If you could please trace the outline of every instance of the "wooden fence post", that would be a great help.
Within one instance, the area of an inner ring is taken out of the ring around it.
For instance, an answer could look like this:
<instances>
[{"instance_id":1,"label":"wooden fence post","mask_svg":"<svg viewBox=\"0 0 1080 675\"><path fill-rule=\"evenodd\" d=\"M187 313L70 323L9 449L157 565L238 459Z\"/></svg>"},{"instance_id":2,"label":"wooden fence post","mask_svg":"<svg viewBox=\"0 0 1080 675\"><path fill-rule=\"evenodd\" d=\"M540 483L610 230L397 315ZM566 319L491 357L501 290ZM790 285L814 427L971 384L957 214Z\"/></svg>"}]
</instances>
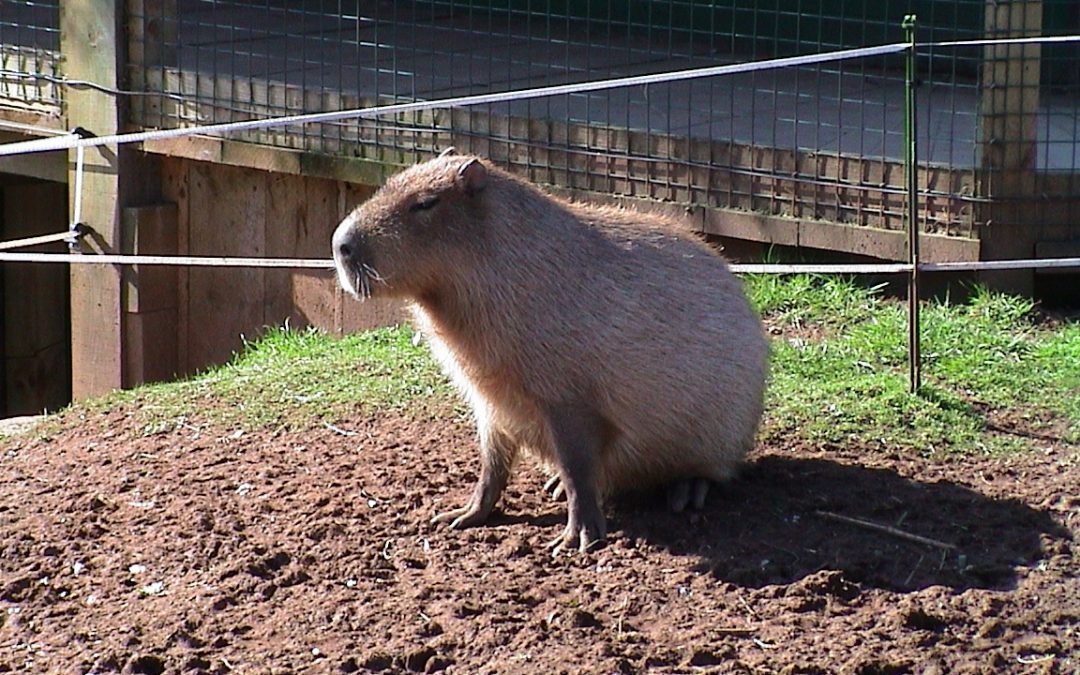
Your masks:
<instances>
[{"instance_id":1,"label":"wooden fence post","mask_svg":"<svg viewBox=\"0 0 1080 675\"><path fill-rule=\"evenodd\" d=\"M982 258L987 259L1025 258L1034 255L1034 232L1039 210L1032 200L1035 194L1037 119L1040 95L1041 44L993 45L984 47L980 93L979 116L981 164L980 196L992 199L980 209ZM987 0L985 7L985 37L992 38L1039 36L1042 32L1043 0ZM1033 272L1028 269L1008 272L983 273L979 278L990 284L1026 294L1033 293Z\"/></svg>"},{"instance_id":2,"label":"wooden fence post","mask_svg":"<svg viewBox=\"0 0 1080 675\"><path fill-rule=\"evenodd\" d=\"M123 315L124 302L121 270L117 266L72 265L70 271L71 301L72 396L76 400L126 386ZM159 199L160 173L156 162L125 146L102 146L86 151L81 204L82 220L91 230L81 243L86 253L118 253L123 247L121 208L125 203L145 203ZM60 41L66 78L88 80L107 87L122 88L126 47L123 26L123 0L68 0L61 3ZM64 93L68 128L81 127L98 136L118 133L124 120L126 100L94 89L68 88ZM69 153L69 200L75 201L75 151Z\"/></svg>"}]
</instances>

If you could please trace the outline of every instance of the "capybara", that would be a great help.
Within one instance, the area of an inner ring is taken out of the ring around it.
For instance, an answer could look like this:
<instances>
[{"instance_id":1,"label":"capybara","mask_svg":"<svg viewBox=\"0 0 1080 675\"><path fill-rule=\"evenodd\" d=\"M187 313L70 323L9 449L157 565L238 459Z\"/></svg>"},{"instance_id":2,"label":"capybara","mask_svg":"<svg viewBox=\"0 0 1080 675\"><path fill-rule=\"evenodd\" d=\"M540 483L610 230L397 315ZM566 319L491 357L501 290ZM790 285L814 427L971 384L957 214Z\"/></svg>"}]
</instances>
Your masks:
<instances>
[{"instance_id":1,"label":"capybara","mask_svg":"<svg viewBox=\"0 0 1080 675\"><path fill-rule=\"evenodd\" d=\"M435 355L471 405L479 431L481 468L478 482L464 506L434 517L458 529L483 523L495 507L515 463L526 452L554 471L567 500L568 523L552 546L586 549L606 536L601 499L612 492L666 485L672 507L679 511L691 501L700 509L710 482L727 479L752 446L762 412L768 348L759 319L724 260L691 231L670 219L620 208L591 206L558 199L477 157L448 152L396 175L338 226L332 240L339 283L356 297L389 296L409 299L415 320Z\"/></svg>"}]
</instances>

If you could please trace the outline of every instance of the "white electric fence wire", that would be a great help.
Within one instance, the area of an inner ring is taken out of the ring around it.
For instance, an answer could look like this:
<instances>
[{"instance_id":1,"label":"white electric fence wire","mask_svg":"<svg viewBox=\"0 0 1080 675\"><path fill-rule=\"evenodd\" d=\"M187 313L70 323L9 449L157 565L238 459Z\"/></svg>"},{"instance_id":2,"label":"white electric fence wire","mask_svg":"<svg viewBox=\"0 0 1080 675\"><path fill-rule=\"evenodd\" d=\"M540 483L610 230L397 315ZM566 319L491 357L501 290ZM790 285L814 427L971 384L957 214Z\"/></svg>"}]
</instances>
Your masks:
<instances>
[{"instance_id":1,"label":"white electric fence wire","mask_svg":"<svg viewBox=\"0 0 1080 675\"><path fill-rule=\"evenodd\" d=\"M71 239L72 234L69 230L65 232L50 234L0 242L0 251L8 250L61 241L67 241Z\"/></svg>"},{"instance_id":2,"label":"white electric fence wire","mask_svg":"<svg viewBox=\"0 0 1080 675\"><path fill-rule=\"evenodd\" d=\"M1012 38L992 38L934 42L926 43L916 43L916 48L955 47L969 47L980 46L1038 44L1080 42L1080 35L1064 35L1060 36L1039 36Z\"/></svg>"},{"instance_id":3,"label":"white electric fence wire","mask_svg":"<svg viewBox=\"0 0 1080 675\"><path fill-rule=\"evenodd\" d=\"M85 150L82 146L76 148L76 170L75 175L73 215L69 228L73 234L77 227L82 221L82 195L84 168L84 160Z\"/></svg>"},{"instance_id":4,"label":"white electric fence wire","mask_svg":"<svg viewBox=\"0 0 1080 675\"><path fill-rule=\"evenodd\" d=\"M1046 258L1044 259L1028 259L948 262L934 263L922 263L918 266L920 271L937 272L980 271L1033 269L1057 269L1080 268L1080 258Z\"/></svg>"},{"instance_id":5,"label":"white electric fence wire","mask_svg":"<svg viewBox=\"0 0 1080 675\"><path fill-rule=\"evenodd\" d=\"M550 96L584 93L617 88L647 85L778 68L803 66L841 60L896 53L910 49L910 44L900 42L860 48L659 73L485 94L464 96L336 111L254 119L236 122L119 134L97 137L55 138L0 144L0 156L116 144L134 143L196 135L220 134L277 127L338 121L343 119L370 118L435 109L510 102ZM933 42L916 44L916 48L985 46L992 45L1080 42L1080 35L1065 35Z\"/></svg>"},{"instance_id":6,"label":"white electric fence wire","mask_svg":"<svg viewBox=\"0 0 1080 675\"><path fill-rule=\"evenodd\" d=\"M329 259L144 255L104 254L9 253L0 252L0 262L56 263L102 265L145 265L301 269L329 270L334 268L334 261ZM896 274L911 272L912 267L909 263L849 264L738 264L728 265L733 273L742 274ZM1080 268L1080 258L1048 258L1044 259L1028 259L934 263L919 263L918 270L925 272L939 272L1052 268L1057 269Z\"/></svg>"},{"instance_id":7,"label":"white electric fence wire","mask_svg":"<svg viewBox=\"0 0 1080 675\"><path fill-rule=\"evenodd\" d=\"M43 253L0 253L0 262L14 262L119 265L150 265L212 267L281 268L333 269L334 261L327 259L192 256L177 256L79 253L75 254Z\"/></svg>"}]
</instances>

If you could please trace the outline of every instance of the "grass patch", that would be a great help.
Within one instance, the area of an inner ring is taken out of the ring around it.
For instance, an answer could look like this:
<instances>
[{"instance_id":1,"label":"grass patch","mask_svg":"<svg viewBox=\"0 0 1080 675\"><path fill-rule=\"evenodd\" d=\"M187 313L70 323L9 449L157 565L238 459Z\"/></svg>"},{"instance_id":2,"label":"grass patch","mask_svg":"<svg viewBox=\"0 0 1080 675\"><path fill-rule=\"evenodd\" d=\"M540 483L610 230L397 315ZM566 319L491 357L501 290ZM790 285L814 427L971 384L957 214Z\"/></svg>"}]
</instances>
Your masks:
<instances>
[{"instance_id":1,"label":"grass patch","mask_svg":"<svg viewBox=\"0 0 1080 675\"><path fill-rule=\"evenodd\" d=\"M194 419L240 428L269 427L301 428L319 423L330 423L387 410L398 410L421 416L453 414L456 399L447 380L442 376L425 346L412 343L413 330L403 327L378 329L337 339L315 329L296 331L276 328L249 344L228 363L180 382L147 385L114 394L75 406L84 412L98 412L131 403L137 410L137 422L145 434L164 432Z\"/></svg>"},{"instance_id":2,"label":"grass patch","mask_svg":"<svg viewBox=\"0 0 1080 675\"><path fill-rule=\"evenodd\" d=\"M993 452L1043 446L1055 440L1080 444L1080 323L1041 323L1030 301L980 290L968 302L928 302L923 313L924 392L917 396L908 391L906 355L906 307L838 276L748 276L746 288L774 335L771 374L763 439L780 445L794 441L925 452ZM336 339L314 330L298 331L275 330L252 344L227 364L181 382L146 386L74 406L63 415L86 415L124 405L144 434L168 431L195 419L235 428L278 427L293 428L344 421L389 409L426 417L461 413L461 403L433 362L425 345L414 345L410 328L389 328Z\"/></svg>"},{"instance_id":3,"label":"grass patch","mask_svg":"<svg viewBox=\"0 0 1080 675\"><path fill-rule=\"evenodd\" d=\"M939 451L998 451L1025 448L1038 441L1080 442L1080 326L1072 322L1051 327L1040 324L1031 301L979 289L967 303L931 302L924 306L922 328L924 387L919 396L908 392L906 305L880 297L879 289L864 289L841 277L754 277L746 285L754 303L774 330L772 373L764 429L766 439L800 438L809 442ZM828 327L820 341L789 336L788 328L806 320Z\"/></svg>"}]
</instances>

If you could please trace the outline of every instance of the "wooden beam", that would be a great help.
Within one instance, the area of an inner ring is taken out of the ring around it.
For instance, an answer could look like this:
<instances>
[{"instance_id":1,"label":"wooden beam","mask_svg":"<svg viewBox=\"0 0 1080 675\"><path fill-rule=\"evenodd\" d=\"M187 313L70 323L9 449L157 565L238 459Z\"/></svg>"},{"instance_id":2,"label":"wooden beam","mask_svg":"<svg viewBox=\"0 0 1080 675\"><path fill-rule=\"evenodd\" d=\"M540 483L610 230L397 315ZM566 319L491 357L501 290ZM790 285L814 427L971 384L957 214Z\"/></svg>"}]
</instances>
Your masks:
<instances>
[{"instance_id":1,"label":"wooden beam","mask_svg":"<svg viewBox=\"0 0 1080 675\"><path fill-rule=\"evenodd\" d=\"M552 194L587 202L623 206L639 210L658 213L686 222L688 226L707 234L762 243L796 247L800 246L869 256L887 260L906 261L905 232L814 220L797 219L740 210L694 207L668 202L600 194L579 190L547 188ZM977 239L924 233L919 236L923 262L971 261L979 259L980 243Z\"/></svg>"},{"instance_id":2,"label":"wooden beam","mask_svg":"<svg viewBox=\"0 0 1080 675\"><path fill-rule=\"evenodd\" d=\"M121 387L123 382L121 273L116 267L75 265L70 268L72 340L72 394L75 400ZM61 46L68 78L87 80L114 87L120 84L119 51L121 2L117 0L88 0L84 2L65 2L61 8ZM116 253L121 243L119 201L120 162L116 147L99 147L86 152L82 199L83 218L93 233L82 241L87 251ZM119 132L119 112L116 98L92 89L69 89L66 99L68 121L101 136ZM69 153L69 193L72 204L76 198L74 191L75 150Z\"/></svg>"},{"instance_id":3,"label":"wooden beam","mask_svg":"<svg viewBox=\"0 0 1080 675\"><path fill-rule=\"evenodd\" d=\"M125 372L131 363L125 356L124 305L125 292L121 270L117 267L76 265L70 267L71 298L72 395L76 400L126 386ZM156 158L149 158L130 146L103 146L86 150L81 195L82 220L91 232L79 244L88 252L115 253L123 249L124 238L123 206L160 202L160 168ZM106 87L124 87L126 40L123 24L124 0L86 0L61 3L60 41L67 77L95 82ZM70 88L66 92L67 128L82 127L99 136L118 133L124 125L122 99L93 89ZM75 190L76 150L68 151L69 200L73 206L77 197Z\"/></svg>"},{"instance_id":4,"label":"wooden beam","mask_svg":"<svg viewBox=\"0 0 1080 675\"><path fill-rule=\"evenodd\" d=\"M141 144L142 150L148 153L282 173L378 186L397 168L376 160L335 156L247 142L206 136L188 136L172 139L152 140Z\"/></svg>"}]
</instances>

